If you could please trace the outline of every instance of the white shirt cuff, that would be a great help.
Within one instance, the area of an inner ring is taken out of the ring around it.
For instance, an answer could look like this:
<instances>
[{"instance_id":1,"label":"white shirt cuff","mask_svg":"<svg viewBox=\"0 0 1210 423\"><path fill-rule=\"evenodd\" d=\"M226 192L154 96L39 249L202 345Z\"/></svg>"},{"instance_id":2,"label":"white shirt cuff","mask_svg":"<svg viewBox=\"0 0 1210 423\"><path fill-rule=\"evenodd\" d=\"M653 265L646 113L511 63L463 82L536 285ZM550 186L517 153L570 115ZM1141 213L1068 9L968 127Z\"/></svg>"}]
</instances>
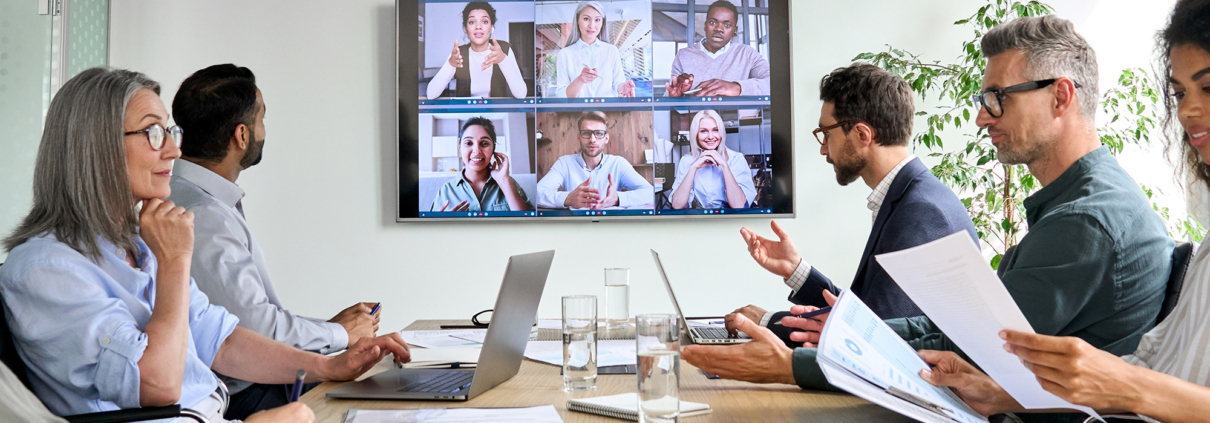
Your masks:
<instances>
[{"instance_id":1,"label":"white shirt cuff","mask_svg":"<svg viewBox=\"0 0 1210 423\"><path fill-rule=\"evenodd\" d=\"M347 349L349 340L348 334L344 327L338 323L328 322L324 322L323 324L328 327L332 334L331 344L329 350L324 353L330 353Z\"/></svg>"},{"instance_id":2,"label":"white shirt cuff","mask_svg":"<svg viewBox=\"0 0 1210 423\"><path fill-rule=\"evenodd\" d=\"M800 262L792 275L784 280L784 283L793 290L793 294L795 294L801 289L808 277L812 268L813 267L804 260L806 259L800 259Z\"/></svg>"},{"instance_id":3,"label":"white shirt cuff","mask_svg":"<svg viewBox=\"0 0 1210 423\"><path fill-rule=\"evenodd\" d=\"M759 323L760 327L768 327L770 321L772 317L775 313L773 312L767 312L761 319Z\"/></svg>"}]
</instances>

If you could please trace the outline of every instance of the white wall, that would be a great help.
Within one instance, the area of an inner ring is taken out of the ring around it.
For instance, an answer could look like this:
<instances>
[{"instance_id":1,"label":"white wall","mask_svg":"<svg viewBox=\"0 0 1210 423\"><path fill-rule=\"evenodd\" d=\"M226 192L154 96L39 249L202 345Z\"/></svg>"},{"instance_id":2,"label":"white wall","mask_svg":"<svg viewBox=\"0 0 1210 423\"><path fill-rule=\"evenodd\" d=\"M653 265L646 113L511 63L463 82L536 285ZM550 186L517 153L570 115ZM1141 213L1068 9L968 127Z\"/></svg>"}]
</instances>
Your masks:
<instances>
[{"instance_id":1,"label":"white wall","mask_svg":"<svg viewBox=\"0 0 1210 423\"><path fill-rule=\"evenodd\" d=\"M384 301L383 329L398 329L417 318L465 318L492 305L507 255L553 248L558 250L539 313L558 317L560 295L602 292L602 268L623 266L632 268L632 313L671 311L670 304L659 282L647 249L660 251L688 315L720 314L749 303L773 307L781 306L789 289L752 262L737 231L746 224L768 234L766 219L695 221L394 224L394 35L394 3L386 0L305 1L167 0L150 1L116 0L112 4L111 65L144 71L164 85L163 99L169 103L179 83L193 71L212 64L232 62L255 70L267 104L267 139L264 163L244 173L239 182L249 193L243 206L266 253L277 287L287 307L304 314L327 317L354 301ZM826 72L848 64L857 53L883 50L887 43L935 58L951 59L969 31L950 25L980 7L978 0L859 0L844 2L794 0L792 35L796 175L798 218L782 221L805 258L845 287L855 270L871 224L864 184L839 187L810 134L819 116L818 81ZM1098 2L1057 2L1079 23ZM171 25L147 25L174 16ZM1128 20L1115 25L1120 28L1133 26Z\"/></svg>"}]
</instances>

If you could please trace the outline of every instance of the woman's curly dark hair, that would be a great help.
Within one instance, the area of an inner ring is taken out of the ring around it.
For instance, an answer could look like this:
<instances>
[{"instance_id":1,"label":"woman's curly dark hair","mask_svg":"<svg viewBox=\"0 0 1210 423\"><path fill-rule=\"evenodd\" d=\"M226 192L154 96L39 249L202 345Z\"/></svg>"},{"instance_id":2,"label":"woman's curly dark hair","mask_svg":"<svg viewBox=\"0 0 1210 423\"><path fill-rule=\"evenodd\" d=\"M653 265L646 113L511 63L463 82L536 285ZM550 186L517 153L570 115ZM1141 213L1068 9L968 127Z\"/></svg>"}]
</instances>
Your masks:
<instances>
[{"instance_id":1,"label":"woman's curly dark hair","mask_svg":"<svg viewBox=\"0 0 1210 423\"><path fill-rule=\"evenodd\" d=\"M1164 124L1166 138L1165 147L1166 156L1175 149L1180 149L1182 160L1178 168L1192 173L1195 179L1210 186L1210 166L1204 163L1197 150L1190 145L1189 136L1179 124L1177 104L1170 92L1167 81L1172 72L1170 55L1174 47L1191 46L1210 52L1210 0L1179 0L1173 12L1168 24L1157 36L1157 47L1160 59L1160 82L1163 86L1165 111Z\"/></svg>"}]
</instances>

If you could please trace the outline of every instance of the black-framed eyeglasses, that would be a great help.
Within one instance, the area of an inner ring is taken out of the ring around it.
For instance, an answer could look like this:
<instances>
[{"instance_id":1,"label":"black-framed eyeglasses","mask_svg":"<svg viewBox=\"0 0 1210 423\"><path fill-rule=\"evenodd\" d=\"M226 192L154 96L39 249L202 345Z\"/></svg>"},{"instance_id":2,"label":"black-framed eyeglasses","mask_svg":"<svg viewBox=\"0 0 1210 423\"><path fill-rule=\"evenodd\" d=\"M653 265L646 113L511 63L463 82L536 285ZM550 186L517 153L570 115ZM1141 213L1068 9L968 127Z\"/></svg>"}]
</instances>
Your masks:
<instances>
[{"instance_id":1,"label":"black-framed eyeglasses","mask_svg":"<svg viewBox=\"0 0 1210 423\"><path fill-rule=\"evenodd\" d=\"M820 127L816 129L812 132L814 136L821 145L826 145L828 141L828 134L831 130L842 126L851 123L848 121L842 121L835 124L824 127Z\"/></svg>"},{"instance_id":2,"label":"black-framed eyeglasses","mask_svg":"<svg viewBox=\"0 0 1210 423\"><path fill-rule=\"evenodd\" d=\"M581 139L589 139L590 137L598 139L604 139L607 134L607 130L580 130L578 134Z\"/></svg>"},{"instance_id":3,"label":"black-framed eyeglasses","mask_svg":"<svg viewBox=\"0 0 1210 423\"><path fill-rule=\"evenodd\" d=\"M171 127L166 129L158 123L150 126L144 129L126 132L123 134L128 136L141 133L145 134L153 150L160 151L164 146L167 138L171 137L178 148L180 147L183 134L183 129L176 124Z\"/></svg>"},{"instance_id":4,"label":"black-framed eyeglasses","mask_svg":"<svg viewBox=\"0 0 1210 423\"><path fill-rule=\"evenodd\" d=\"M1058 79L1050 79L1027 82L999 89L993 89L987 90L978 95L972 96L970 99L974 104L979 105L988 112L991 117L998 118L1003 115L1002 99L1007 98L1007 94L1018 92L1040 89L1054 84ZM1082 88L1081 84L1073 81L1075 88Z\"/></svg>"}]
</instances>

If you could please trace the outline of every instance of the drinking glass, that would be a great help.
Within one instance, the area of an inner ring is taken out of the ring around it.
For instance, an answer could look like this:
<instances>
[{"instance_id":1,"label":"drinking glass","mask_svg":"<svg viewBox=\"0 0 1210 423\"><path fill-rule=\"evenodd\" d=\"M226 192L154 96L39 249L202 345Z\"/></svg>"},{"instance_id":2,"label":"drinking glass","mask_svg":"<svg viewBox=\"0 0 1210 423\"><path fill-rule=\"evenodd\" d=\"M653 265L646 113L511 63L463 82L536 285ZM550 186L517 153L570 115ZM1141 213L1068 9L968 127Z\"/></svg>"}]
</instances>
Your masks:
<instances>
[{"instance_id":1,"label":"drinking glass","mask_svg":"<svg viewBox=\"0 0 1210 423\"><path fill-rule=\"evenodd\" d=\"M629 268L605 268L605 284L606 330L624 329L628 328L629 310Z\"/></svg>"},{"instance_id":2,"label":"drinking glass","mask_svg":"<svg viewBox=\"0 0 1210 423\"><path fill-rule=\"evenodd\" d=\"M678 320L674 314L644 314L636 316L636 329L637 373L639 422L679 422L679 367L680 361Z\"/></svg>"},{"instance_id":3,"label":"drinking glass","mask_svg":"<svg viewBox=\"0 0 1210 423\"><path fill-rule=\"evenodd\" d=\"M562 296L563 377L565 391L596 389L597 365L597 297L592 295Z\"/></svg>"}]
</instances>

